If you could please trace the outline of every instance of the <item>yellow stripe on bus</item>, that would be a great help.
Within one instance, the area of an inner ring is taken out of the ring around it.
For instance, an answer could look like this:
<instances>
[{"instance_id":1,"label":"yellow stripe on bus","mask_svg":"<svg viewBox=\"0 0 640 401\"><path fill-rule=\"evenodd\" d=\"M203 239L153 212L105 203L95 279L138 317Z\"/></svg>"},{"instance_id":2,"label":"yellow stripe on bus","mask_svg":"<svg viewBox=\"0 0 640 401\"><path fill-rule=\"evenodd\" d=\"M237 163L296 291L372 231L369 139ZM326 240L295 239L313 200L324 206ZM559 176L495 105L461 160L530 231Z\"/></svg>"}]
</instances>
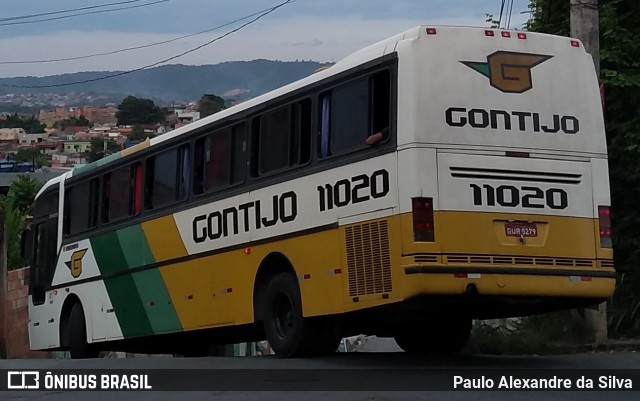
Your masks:
<instances>
[{"instance_id":1,"label":"yellow stripe on bus","mask_svg":"<svg viewBox=\"0 0 640 401\"><path fill-rule=\"evenodd\" d=\"M181 238L173 216L170 215L142 223L142 227L153 255L156 262L182 257L187 255L187 251Z\"/></svg>"},{"instance_id":2,"label":"yellow stripe on bus","mask_svg":"<svg viewBox=\"0 0 640 401\"><path fill-rule=\"evenodd\" d=\"M149 147L150 145L150 139L146 138L144 141L131 147L125 149L120 152L122 158L126 156L145 149Z\"/></svg>"}]
</instances>

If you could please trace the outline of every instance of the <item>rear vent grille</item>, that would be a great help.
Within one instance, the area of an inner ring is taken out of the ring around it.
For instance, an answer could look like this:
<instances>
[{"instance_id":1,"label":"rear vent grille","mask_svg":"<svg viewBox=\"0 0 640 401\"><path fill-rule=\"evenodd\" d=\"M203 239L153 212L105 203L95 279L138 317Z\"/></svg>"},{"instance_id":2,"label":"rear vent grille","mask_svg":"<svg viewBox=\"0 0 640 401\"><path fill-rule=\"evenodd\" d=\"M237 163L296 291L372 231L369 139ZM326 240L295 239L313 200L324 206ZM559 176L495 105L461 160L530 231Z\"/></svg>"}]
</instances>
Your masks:
<instances>
[{"instance_id":1,"label":"rear vent grille","mask_svg":"<svg viewBox=\"0 0 640 401\"><path fill-rule=\"evenodd\" d=\"M414 261L417 263L437 263L438 261L438 256L436 255L418 255L414 256Z\"/></svg>"},{"instance_id":2,"label":"rear vent grille","mask_svg":"<svg viewBox=\"0 0 640 401\"><path fill-rule=\"evenodd\" d=\"M536 265L564 267L586 267L590 268L594 267L594 261L587 259L554 258L544 257L499 256L484 255L445 255L445 264L452 264L487 265L515 265L519 266L526 265L532 266ZM613 267L613 261L608 261L602 260L601 267Z\"/></svg>"},{"instance_id":3,"label":"rear vent grille","mask_svg":"<svg viewBox=\"0 0 640 401\"><path fill-rule=\"evenodd\" d=\"M486 179L509 181L517 181L540 182L550 183L573 184L580 184L582 180L582 174L576 173L565 173L541 171L533 171L511 170L470 167L457 167L451 166L449 169L453 178Z\"/></svg>"},{"instance_id":4,"label":"rear vent grille","mask_svg":"<svg viewBox=\"0 0 640 401\"><path fill-rule=\"evenodd\" d=\"M387 221L380 221L348 227L345 230L349 292L350 296L356 296L392 292L392 287L389 242L388 225Z\"/></svg>"},{"instance_id":5,"label":"rear vent grille","mask_svg":"<svg viewBox=\"0 0 640 401\"><path fill-rule=\"evenodd\" d=\"M614 268L614 261L612 260L600 260L600 267L605 268Z\"/></svg>"}]
</instances>

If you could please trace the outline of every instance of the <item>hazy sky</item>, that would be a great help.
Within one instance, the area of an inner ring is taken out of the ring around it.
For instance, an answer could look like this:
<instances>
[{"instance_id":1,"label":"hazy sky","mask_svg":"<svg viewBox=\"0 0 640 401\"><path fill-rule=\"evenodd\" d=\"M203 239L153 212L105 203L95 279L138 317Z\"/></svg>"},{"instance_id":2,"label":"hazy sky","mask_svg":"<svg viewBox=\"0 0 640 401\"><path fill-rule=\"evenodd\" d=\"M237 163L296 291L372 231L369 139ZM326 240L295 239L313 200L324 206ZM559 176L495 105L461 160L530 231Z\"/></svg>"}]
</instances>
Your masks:
<instances>
[{"instance_id":1,"label":"hazy sky","mask_svg":"<svg viewBox=\"0 0 640 401\"><path fill-rule=\"evenodd\" d=\"M0 19L0 77L33 75L41 76L80 71L124 70L138 68L173 56L201 45L249 21L245 20L220 29L161 45L109 55L61 62L6 64L17 61L30 61L77 57L155 43L211 29L277 5L285 0L2 0ZM184 64L212 64L225 61L258 59L335 61L360 48L417 25L432 24L486 26L485 14L499 15L502 0L297 0L279 9L240 31L201 49L170 62ZM527 17L528 0L514 0L511 28L521 28ZM105 7L100 7L66 13L56 12L103 5L110 3L122 3ZM13 18L44 13L52 14L28 18ZM133 6L141 7L106 12L102 11ZM88 12L93 14L62 18L69 15Z\"/></svg>"}]
</instances>

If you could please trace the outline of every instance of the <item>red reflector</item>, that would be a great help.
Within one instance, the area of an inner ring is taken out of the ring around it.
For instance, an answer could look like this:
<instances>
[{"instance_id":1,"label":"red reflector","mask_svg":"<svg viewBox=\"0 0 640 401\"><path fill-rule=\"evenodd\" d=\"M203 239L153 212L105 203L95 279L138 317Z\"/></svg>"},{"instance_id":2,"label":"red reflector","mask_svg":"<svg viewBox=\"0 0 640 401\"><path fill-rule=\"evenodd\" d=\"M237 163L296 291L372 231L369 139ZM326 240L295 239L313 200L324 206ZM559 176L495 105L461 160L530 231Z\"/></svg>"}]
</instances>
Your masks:
<instances>
[{"instance_id":1,"label":"red reflector","mask_svg":"<svg viewBox=\"0 0 640 401\"><path fill-rule=\"evenodd\" d=\"M571 46L574 47L579 47L580 45L579 41L575 40L571 40Z\"/></svg>"},{"instance_id":2,"label":"red reflector","mask_svg":"<svg viewBox=\"0 0 640 401\"><path fill-rule=\"evenodd\" d=\"M494 37L494 31L490 30L485 30L485 35L489 37Z\"/></svg>"},{"instance_id":3,"label":"red reflector","mask_svg":"<svg viewBox=\"0 0 640 401\"><path fill-rule=\"evenodd\" d=\"M306 280L311 279L311 274L304 274L303 279Z\"/></svg>"},{"instance_id":4,"label":"red reflector","mask_svg":"<svg viewBox=\"0 0 640 401\"><path fill-rule=\"evenodd\" d=\"M592 281L592 278L590 277L581 276L581 281Z\"/></svg>"},{"instance_id":5,"label":"red reflector","mask_svg":"<svg viewBox=\"0 0 640 401\"><path fill-rule=\"evenodd\" d=\"M455 273L454 276L454 278L467 278L467 274L465 273Z\"/></svg>"},{"instance_id":6,"label":"red reflector","mask_svg":"<svg viewBox=\"0 0 640 401\"><path fill-rule=\"evenodd\" d=\"M501 34L502 37L506 38L510 38L511 36L510 32L502 31Z\"/></svg>"},{"instance_id":7,"label":"red reflector","mask_svg":"<svg viewBox=\"0 0 640 401\"><path fill-rule=\"evenodd\" d=\"M518 39L526 39L527 37L525 33L518 33L517 35Z\"/></svg>"},{"instance_id":8,"label":"red reflector","mask_svg":"<svg viewBox=\"0 0 640 401\"><path fill-rule=\"evenodd\" d=\"M437 33L435 28L426 28L426 33L429 35L435 35Z\"/></svg>"},{"instance_id":9,"label":"red reflector","mask_svg":"<svg viewBox=\"0 0 640 401\"><path fill-rule=\"evenodd\" d=\"M606 248L612 248L612 235L611 212L609 206L598 206L598 211L599 231L601 247Z\"/></svg>"},{"instance_id":10,"label":"red reflector","mask_svg":"<svg viewBox=\"0 0 640 401\"><path fill-rule=\"evenodd\" d=\"M419 241L434 242L434 223L433 202L433 198L412 198L412 211L413 219L414 241Z\"/></svg>"}]
</instances>

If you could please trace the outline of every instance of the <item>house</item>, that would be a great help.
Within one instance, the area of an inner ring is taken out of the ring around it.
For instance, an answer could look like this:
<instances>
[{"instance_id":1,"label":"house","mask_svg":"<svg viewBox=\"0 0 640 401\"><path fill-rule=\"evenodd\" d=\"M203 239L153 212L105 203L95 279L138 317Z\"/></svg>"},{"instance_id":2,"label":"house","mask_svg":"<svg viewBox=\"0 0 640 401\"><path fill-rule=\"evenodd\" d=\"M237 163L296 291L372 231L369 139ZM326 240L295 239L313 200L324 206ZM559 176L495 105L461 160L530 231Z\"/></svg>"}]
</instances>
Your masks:
<instances>
[{"instance_id":1,"label":"house","mask_svg":"<svg viewBox=\"0 0 640 401\"><path fill-rule=\"evenodd\" d=\"M80 153L84 153L90 150L91 145L90 141L77 141L73 140L75 141L70 141L64 142L63 152L67 154Z\"/></svg>"},{"instance_id":2,"label":"house","mask_svg":"<svg viewBox=\"0 0 640 401\"><path fill-rule=\"evenodd\" d=\"M18 139L21 146L30 146L30 145L43 142L47 140L50 134L46 133L29 134L25 132L18 134Z\"/></svg>"},{"instance_id":3,"label":"house","mask_svg":"<svg viewBox=\"0 0 640 401\"><path fill-rule=\"evenodd\" d=\"M26 131L22 128L0 128L0 141L5 142L16 142L19 140L19 136L22 135L26 135Z\"/></svg>"}]
</instances>

